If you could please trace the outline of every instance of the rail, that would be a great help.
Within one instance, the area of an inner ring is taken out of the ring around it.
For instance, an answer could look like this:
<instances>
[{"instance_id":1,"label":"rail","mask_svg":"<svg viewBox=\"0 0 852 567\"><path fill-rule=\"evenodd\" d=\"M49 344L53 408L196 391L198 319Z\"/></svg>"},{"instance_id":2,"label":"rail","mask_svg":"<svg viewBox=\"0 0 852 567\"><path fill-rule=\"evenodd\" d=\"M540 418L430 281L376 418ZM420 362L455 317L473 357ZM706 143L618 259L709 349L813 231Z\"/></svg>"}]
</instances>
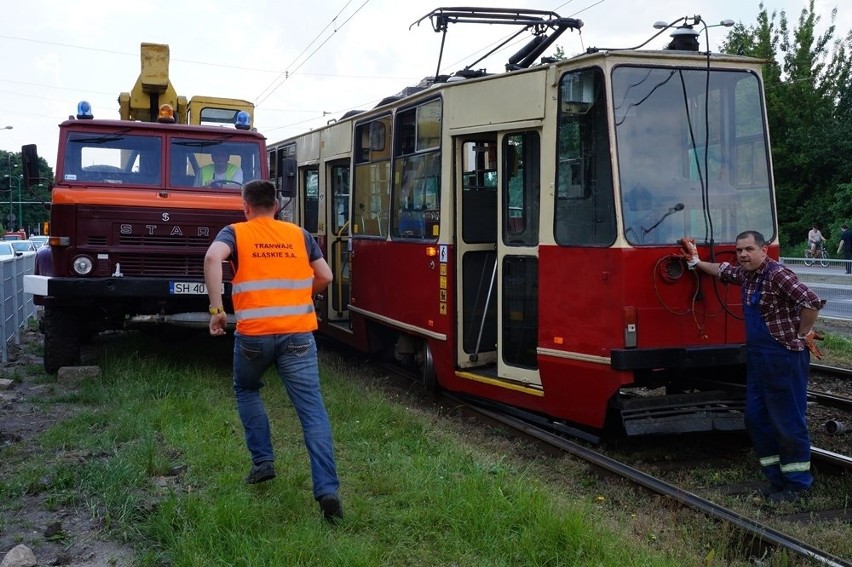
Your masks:
<instances>
[{"instance_id":1,"label":"rail","mask_svg":"<svg viewBox=\"0 0 852 567\"><path fill-rule=\"evenodd\" d=\"M648 490L670 498L680 504L727 523L763 543L786 549L816 564L832 567L851 567L852 563L821 550L807 543L703 498L691 492L668 483L617 461L520 418L499 412L473 404L466 398L447 395L448 399L454 400L460 405L464 405L490 419L522 432L528 436L558 448L583 460L600 469L626 479Z\"/></svg>"},{"instance_id":2,"label":"rail","mask_svg":"<svg viewBox=\"0 0 852 567\"><path fill-rule=\"evenodd\" d=\"M8 349L13 340L15 345L20 345L20 330L26 326L29 320L37 316L32 294L24 294L23 281L24 275L34 274L36 255L31 253L21 256L0 260L0 281L2 281L2 322L0 322L0 332L2 332L2 363L8 362Z\"/></svg>"}]
</instances>

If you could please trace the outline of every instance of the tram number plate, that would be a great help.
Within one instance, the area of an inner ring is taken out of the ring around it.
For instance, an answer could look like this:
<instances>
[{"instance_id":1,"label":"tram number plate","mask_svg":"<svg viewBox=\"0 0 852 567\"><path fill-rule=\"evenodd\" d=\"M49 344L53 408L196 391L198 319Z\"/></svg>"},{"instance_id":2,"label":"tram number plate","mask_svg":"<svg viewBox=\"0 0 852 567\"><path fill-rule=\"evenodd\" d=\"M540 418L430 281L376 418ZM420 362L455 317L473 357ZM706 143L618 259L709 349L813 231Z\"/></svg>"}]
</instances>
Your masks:
<instances>
[{"instance_id":1,"label":"tram number plate","mask_svg":"<svg viewBox=\"0 0 852 567\"><path fill-rule=\"evenodd\" d=\"M207 295L207 290L206 285L202 282L182 282L171 281L169 294Z\"/></svg>"}]
</instances>

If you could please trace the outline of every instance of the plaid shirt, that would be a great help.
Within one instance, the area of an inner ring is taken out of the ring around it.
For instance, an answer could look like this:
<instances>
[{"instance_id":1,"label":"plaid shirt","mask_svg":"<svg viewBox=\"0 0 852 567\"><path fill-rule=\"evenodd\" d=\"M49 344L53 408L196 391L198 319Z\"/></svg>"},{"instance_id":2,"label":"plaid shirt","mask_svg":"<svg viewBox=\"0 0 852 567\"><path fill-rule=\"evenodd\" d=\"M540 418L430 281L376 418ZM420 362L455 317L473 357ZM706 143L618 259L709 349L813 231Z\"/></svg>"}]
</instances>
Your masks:
<instances>
[{"instance_id":1,"label":"plaid shirt","mask_svg":"<svg viewBox=\"0 0 852 567\"><path fill-rule=\"evenodd\" d=\"M805 308L820 310L824 303L817 295L798 279L794 272L767 258L755 272L749 272L725 262L721 264L719 278L724 282L730 282L743 286L747 298L753 297L762 278L762 293L759 305L761 316L768 328L770 335L789 350L802 352L806 347L803 341L798 339L797 334L800 321L800 309ZM768 270L773 265L778 267Z\"/></svg>"}]
</instances>

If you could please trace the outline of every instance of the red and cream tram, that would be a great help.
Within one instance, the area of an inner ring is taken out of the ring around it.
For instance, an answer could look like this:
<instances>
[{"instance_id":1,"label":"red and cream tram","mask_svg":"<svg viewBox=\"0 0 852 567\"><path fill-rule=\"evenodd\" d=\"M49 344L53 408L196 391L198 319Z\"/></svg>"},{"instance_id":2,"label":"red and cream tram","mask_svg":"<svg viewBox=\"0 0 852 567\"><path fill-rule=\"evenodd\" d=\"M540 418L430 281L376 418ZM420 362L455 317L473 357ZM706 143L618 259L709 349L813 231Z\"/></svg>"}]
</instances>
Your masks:
<instances>
[{"instance_id":1,"label":"red and cream tram","mask_svg":"<svg viewBox=\"0 0 852 567\"><path fill-rule=\"evenodd\" d=\"M527 66L511 62L501 74L465 72L408 90L366 111L352 113L324 127L270 145L270 173L282 192L284 218L303 224L317 238L336 276L333 284L317 301L321 332L368 351L391 350L399 361L419 365L425 385L495 400L597 430L612 418L630 434L741 428L745 371L740 293L691 270L676 256L680 236L693 235L706 258L734 261L734 237L743 230L759 230L772 242L771 255L777 256L773 190L760 61L677 48L663 50L596 50L568 59ZM555 22L533 28L579 27L580 21L529 11L512 11L517 17ZM439 9L429 16L451 21L454 9ZM688 21L674 30L695 39Z\"/></svg>"}]
</instances>

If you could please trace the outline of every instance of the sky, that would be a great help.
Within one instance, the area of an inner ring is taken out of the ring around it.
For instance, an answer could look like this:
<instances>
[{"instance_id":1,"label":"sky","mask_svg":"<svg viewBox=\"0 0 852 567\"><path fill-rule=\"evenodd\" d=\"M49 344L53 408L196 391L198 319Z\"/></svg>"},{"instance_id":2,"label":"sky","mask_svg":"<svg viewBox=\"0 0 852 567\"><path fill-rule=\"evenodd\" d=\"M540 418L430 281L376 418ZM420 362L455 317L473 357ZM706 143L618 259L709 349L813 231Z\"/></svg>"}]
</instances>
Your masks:
<instances>
[{"instance_id":1,"label":"sky","mask_svg":"<svg viewBox=\"0 0 852 567\"><path fill-rule=\"evenodd\" d=\"M427 20L411 25L436 8L460 4L418 0L315 0L311 2L271 0L118 2L111 0L30 0L4 4L0 47L0 149L18 153L23 144L37 144L39 155L55 166L59 123L75 112L78 100L90 101L96 118L118 118L118 94L132 90L140 71L140 43L168 43L170 51L170 79L178 94L227 97L249 100L256 104L255 127L271 143L319 127L353 109L370 109L381 99L436 73L442 38ZM759 14L759 0L512 0L463 3L463 5L545 10L584 20L582 33L566 32L555 42L569 57L591 47L629 47L641 44L656 32L652 24L698 14L710 24L727 18L751 27ZM440 73L452 73L473 63L515 30L507 25L451 24L446 36ZM832 9L837 8L837 38L852 30L852 6L847 0L815 0L816 11L821 17L820 31L829 23ZM767 11L785 12L793 24L809 0L763 0ZM501 73L508 57L523 44L516 42L473 67ZM708 29L712 48L715 52L728 30L718 27ZM670 39L664 33L647 46L661 49Z\"/></svg>"}]
</instances>

